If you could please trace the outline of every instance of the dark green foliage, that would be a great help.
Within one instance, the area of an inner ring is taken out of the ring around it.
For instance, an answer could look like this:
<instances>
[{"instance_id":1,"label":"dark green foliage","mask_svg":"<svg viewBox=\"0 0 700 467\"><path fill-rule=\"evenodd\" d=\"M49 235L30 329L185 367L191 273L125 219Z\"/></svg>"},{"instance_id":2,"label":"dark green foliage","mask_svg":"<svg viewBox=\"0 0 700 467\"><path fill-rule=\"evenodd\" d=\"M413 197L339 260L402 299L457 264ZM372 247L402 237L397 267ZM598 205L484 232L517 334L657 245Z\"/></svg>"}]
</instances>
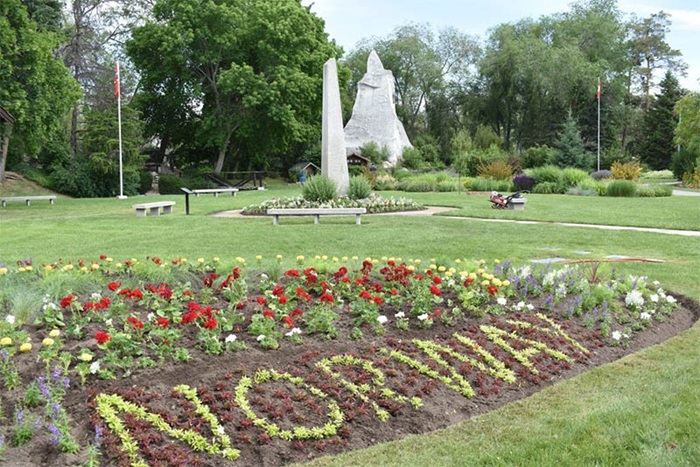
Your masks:
<instances>
[{"instance_id":1,"label":"dark green foliage","mask_svg":"<svg viewBox=\"0 0 700 467\"><path fill-rule=\"evenodd\" d=\"M368 198L372 192L372 188L370 182L362 175L350 177L349 184L348 198L352 199L361 199Z\"/></svg>"},{"instance_id":2,"label":"dark green foliage","mask_svg":"<svg viewBox=\"0 0 700 467\"><path fill-rule=\"evenodd\" d=\"M193 188L183 183L183 179L174 175L164 174L159 176L158 186L158 190L160 194L182 194L181 187L185 186Z\"/></svg>"},{"instance_id":3,"label":"dark green foliage","mask_svg":"<svg viewBox=\"0 0 700 467\"><path fill-rule=\"evenodd\" d=\"M310 201L317 201L322 202L331 200L337 196L337 187L335 182L327 176L317 175L308 178L302 189L302 195L305 200Z\"/></svg>"},{"instance_id":4,"label":"dark green foliage","mask_svg":"<svg viewBox=\"0 0 700 467\"><path fill-rule=\"evenodd\" d=\"M555 159L556 151L552 148L548 147L546 144L542 146L538 146L532 147L523 152L520 157L520 164L523 169L538 167L551 163Z\"/></svg>"},{"instance_id":5,"label":"dark green foliage","mask_svg":"<svg viewBox=\"0 0 700 467\"><path fill-rule=\"evenodd\" d=\"M471 191L480 191L487 192L494 191L503 192L510 191L511 187L511 182L503 180L498 180L487 178L483 178L479 177L472 180L470 188Z\"/></svg>"},{"instance_id":6,"label":"dark green foliage","mask_svg":"<svg viewBox=\"0 0 700 467\"><path fill-rule=\"evenodd\" d=\"M563 172L560 168L553 165L545 165L547 166L538 167L526 170L526 174L534 179L536 184L548 182L556 184L561 184L563 176Z\"/></svg>"},{"instance_id":7,"label":"dark green foliage","mask_svg":"<svg viewBox=\"0 0 700 467\"><path fill-rule=\"evenodd\" d=\"M371 142L366 144L360 148L362 156L365 157L377 165L381 165L385 161L389 160L389 152L386 146L380 148L376 142Z\"/></svg>"},{"instance_id":8,"label":"dark green foliage","mask_svg":"<svg viewBox=\"0 0 700 467\"><path fill-rule=\"evenodd\" d=\"M402 158L401 165L408 169L415 170L419 169L424 165L424 161L423 156L420 150L414 147L415 148L405 148L402 153Z\"/></svg>"},{"instance_id":9,"label":"dark green foliage","mask_svg":"<svg viewBox=\"0 0 700 467\"><path fill-rule=\"evenodd\" d=\"M645 117L644 124L643 139L638 151L641 161L653 170L662 170L670 168L673 157L677 149L674 139L674 131L678 123L677 118L674 114L675 103L681 98L678 80L668 71L660 84L661 93L652 99L650 108Z\"/></svg>"},{"instance_id":10,"label":"dark green foliage","mask_svg":"<svg viewBox=\"0 0 700 467\"><path fill-rule=\"evenodd\" d=\"M533 192L539 194L559 194L564 193L565 190L562 184L551 182L543 182L535 185Z\"/></svg>"},{"instance_id":11,"label":"dark green foliage","mask_svg":"<svg viewBox=\"0 0 700 467\"><path fill-rule=\"evenodd\" d=\"M692 172L696 164L700 167L700 162L697 154L689 150L682 149L680 152L676 152L672 158L671 169L675 177L680 180L686 172Z\"/></svg>"},{"instance_id":12,"label":"dark green foliage","mask_svg":"<svg viewBox=\"0 0 700 467\"><path fill-rule=\"evenodd\" d=\"M607 185L607 191L605 195L613 197L632 197L636 196L637 188L637 184L630 180L614 180Z\"/></svg>"}]
</instances>

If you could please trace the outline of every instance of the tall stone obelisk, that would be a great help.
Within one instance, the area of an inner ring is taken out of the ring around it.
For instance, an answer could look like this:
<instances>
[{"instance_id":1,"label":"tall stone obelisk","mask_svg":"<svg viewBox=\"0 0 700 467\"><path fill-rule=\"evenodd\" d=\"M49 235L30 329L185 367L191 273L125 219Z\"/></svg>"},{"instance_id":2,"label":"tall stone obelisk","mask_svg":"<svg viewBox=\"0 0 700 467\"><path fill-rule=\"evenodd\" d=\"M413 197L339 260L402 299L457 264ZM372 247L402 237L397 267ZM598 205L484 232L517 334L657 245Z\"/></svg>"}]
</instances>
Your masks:
<instances>
[{"instance_id":1,"label":"tall stone obelisk","mask_svg":"<svg viewBox=\"0 0 700 467\"><path fill-rule=\"evenodd\" d=\"M349 172L347 162L339 85L337 71L337 65L335 59L331 58L324 64L323 85L322 145L322 160L321 169L322 175L326 176L335 181L339 195L347 195L349 187Z\"/></svg>"}]
</instances>

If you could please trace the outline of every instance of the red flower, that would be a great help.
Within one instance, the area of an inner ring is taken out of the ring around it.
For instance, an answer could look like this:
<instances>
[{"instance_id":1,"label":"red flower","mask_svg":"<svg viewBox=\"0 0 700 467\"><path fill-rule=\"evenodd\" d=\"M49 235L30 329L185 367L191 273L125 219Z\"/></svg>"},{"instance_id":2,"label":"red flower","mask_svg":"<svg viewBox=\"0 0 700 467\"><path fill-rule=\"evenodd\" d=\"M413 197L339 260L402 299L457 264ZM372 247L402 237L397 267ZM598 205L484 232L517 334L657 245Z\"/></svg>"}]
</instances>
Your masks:
<instances>
[{"instance_id":1,"label":"red flower","mask_svg":"<svg viewBox=\"0 0 700 467\"><path fill-rule=\"evenodd\" d=\"M184 325L188 324L194 321L198 318L198 313L194 311L192 311L183 315L181 319L181 324Z\"/></svg>"},{"instance_id":2,"label":"red flower","mask_svg":"<svg viewBox=\"0 0 700 467\"><path fill-rule=\"evenodd\" d=\"M343 266L335 273L334 272L334 277L337 281L338 280L342 278L348 273L348 269L344 266Z\"/></svg>"},{"instance_id":3,"label":"red flower","mask_svg":"<svg viewBox=\"0 0 700 467\"><path fill-rule=\"evenodd\" d=\"M334 298L333 297L330 293L326 291L320 297L321 302L332 303L334 302Z\"/></svg>"},{"instance_id":4,"label":"red flower","mask_svg":"<svg viewBox=\"0 0 700 467\"><path fill-rule=\"evenodd\" d=\"M100 304L100 308L105 309L110 307L111 305L111 299L107 297L103 297L102 299L101 297L99 304Z\"/></svg>"},{"instance_id":5,"label":"red flower","mask_svg":"<svg viewBox=\"0 0 700 467\"><path fill-rule=\"evenodd\" d=\"M382 284L378 282L371 284L371 288L377 293L381 293L383 289Z\"/></svg>"},{"instance_id":6,"label":"red flower","mask_svg":"<svg viewBox=\"0 0 700 467\"><path fill-rule=\"evenodd\" d=\"M280 285L276 285L272 290L272 294L275 296L280 297L284 295L284 287L283 287Z\"/></svg>"},{"instance_id":7,"label":"red flower","mask_svg":"<svg viewBox=\"0 0 700 467\"><path fill-rule=\"evenodd\" d=\"M472 278L466 278L464 282L464 286L467 287L474 282L474 279Z\"/></svg>"},{"instance_id":8,"label":"red flower","mask_svg":"<svg viewBox=\"0 0 700 467\"><path fill-rule=\"evenodd\" d=\"M215 318L211 317L204 322L203 327L207 329L212 330L216 328L218 323L217 324L217 320Z\"/></svg>"},{"instance_id":9,"label":"red flower","mask_svg":"<svg viewBox=\"0 0 700 467\"><path fill-rule=\"evenodd\" d=\"M436 309L434 312L435 316L438 317L441 315L441 311L440 309Z\"/></svg>"},{"instance_id":10,"label":"red flower","mask_svg":"<svg viewBox=\"0 0 700 467\"><path fill-rule=\"evenodd\" d=\"M493 297L494 296L497 294L498 290L497 286L489 285L487 288L489 295L490 293Z\"/></svg>"},{"instance_id":11,"label":"red flower","mask_svg":"<svg viewBox=\"0 0 700 467\"><path fill-rule=\"evenodd\" d=\"M127 317L127 321L135 330L139 330L143 329L144 325L142 321L141 321L137 318L133 317L129 317L128 319Z\"/></svg>"},{"instance_id":12,"label":"red flower","mask_svg":"<svg viewBox=\"0 0 700 467\"><path fill-rule=\"evenodd\" d=\"M257 303L261 305L263 305L267 304L267 299L264 297L261 296L257 298Z\"/></svg>"},{"instance_id":13,"label":"red flower","mask_svg":"<svg viewBox=\"0 0 700 467\"><path fill-rule=\"evenodd\" d=\"M279 303L282 305L288 304L287 303L288 300L286 296L280 296L279 299Z\"/></svg>"},{"instance_id":14,"label":"red flower","mask_svg":"<svg viewBox=\"0 0 700 467\"><path fill-rule=\"evenodd\" d=\"M292 318L289 316L285 316L281 320L284 325L289 328L293 328L294 327L294 323Z\"/></svg>"},{"instance_id":15,"label":"red flower","mask_svg":"<svg viewBox=\"0 0 700 467\"><path fill-rule=\"evenodd\" d=\"M63 308L66 308L70 306L71 304L75 299L75 297L71 295L68 295L63 298L62 298L60 302L60 306Z\"/></svg>"},{"instance_id":16,"label":"red flower","mask_svg":"<svg viewBox=\"0 0 700 467\"><path fill-rule=\"evenodd\" d=\"M182 292L183 297L184 296L189 296L187 297L191 296L191 292L188 290L186 290Z\"/></svg>"},{"instance_id":17,"label":"red flower","mask_svg":"<svg viewBox=\"0 0 700 467\"><path fill-rule=\"evenodd\" d=\"M441 284L442 281L440 277L439 276L435 276L432 278L432 282L435 284Z\"/></svg>"},{"instance_id":18,"label":"red flower","mask_svg":"<svg viewBox=\"0 0 700 467\"><path fill-rule=\"evenodd\" d=\"M275 314L274 311L270 310L266 310L263 312L263 316L266 318L270 318L274 319L275 318Z\"/></svg>"},{"instance_id":19,"label":"red flower","mask_svg":"<svg viewBox=\"0 0 700 467\"><path fill-rule=\"evenodd\" d=\"M383 298L380 296L376 296L373 298L373 302L377 305L382 305L383 303Z\"/></svg>"},{"instance_id":20,"label":"red flower","mask_svg":"<svg viewBox=\"0 0 700 467\"><path fill-rule=\"evenodd\" d=\"M341 282L346 284L351 282L350 278L346 276L341 279Z\"/></svg>"},{"instance_id":21,"label":"red flower","mask_svg":"<svg viewBox=\"0 0 700 467\"><path fill-rule=\"evenodd\" d=\"M164 329L169 327L170 323L168 319L163 317L159 317L156 321L156 325Z\"/></svg>"},{"instance_id":22,"label":"red flower","mask_svg":"<svg viewBox=\"0 0 700 467\"><path fill-rule=\"evenodd\" d=\"M199 313L201 310L201 306L192 301L191 300L188 304L188 312L192 312Z\"/></svg>"},{"instance_id":23,"label":"red flower","mask_svg":"<svg viewBox=\"0 0 700 467\"><path fill-rule=\"evenodd\" d=\"M110 282L108 285L108 289L111 291L115 291L121 286L121 282Z\"/></svg>"},{"instance_id":24,"label":"red flower","mask_svg":"<svg viewBox=\"0 0 700 467\"><path fill-rule=\"evenodd\" d=\"M433 285L430 286L430 291L433 295L440 296L441 294L440 290L437 286Z\"/></svg>"},{"instance_id":25,"label":"red flower","mask_svg":"<svg viewBox=\"0 0 700 467\"><path fill-rule=\"evenodd\" d=\"M362 291L359 295L360 298L367 299L367 300L371 299L371 295L369 291L365 290L362 290Z\"/></svg>"},{"instance_id":26,"label":"red flower","mask_svg":"<svg viewBox=\"0 0 700 467\"><path fill-rule=\"evenodd\" d=\"M98 344L102 345L111 340L111 337L106 333L101 331L97 331L95 335L95 338L98 343Z\"/></svg>"},{"instance_id":27,"label":"red flower","mask_svg":"<svg viewBox=\"0 0 700 467\"><path fill-rule=\"evenodd\" d=\"M203 279L203 283L205 287L210 288L213 286L215 280L219 277L217 273L211 273Z\"/></svg>"},{"instance_id":28,"label":"red flower","mask_svg":"<svg viewBox=\"0 0 700 467\"><path fill-rule=\"evenodd\" d=\"M105 255L101 255L98 257L102 260L104 260L108 257Z\"/></svg>"},{"instance_id":29,"label":"red flower","mask_svg":"<svg viewBox=\"0 0 700 467\"><path fill-rule=\"evenodd\" d=\"M143 298L143 292L137 289L133 289L135 290L132 290L129 296L131 299L136 300L142 300Z\"/></svg>"},{"instance_id":30,"label":"red flower","mask_svg":"<svg viewBox=\"0 0 700 467\"><path fill-rule=\"evenodd\" d=\"M295 269L292 269L287 271L283 274L287 277L293 277L298 278L300 275L299 271Z\"/></svg>"},{"instance_id":31,"label":"red flower","mask_svg":"<svg viewBox=\"0 0 700 467\"><path fill-rule=\"evenodd\" d=\"M303 312L301 309L297 308L296 309L295 308L291 314L292 319L293 317L302 316Z\"/></svg>"},{"instance_id":32,"label":"red flower","mask_svg":"<svg viewBox=\"0 0 700 467\"><path fill-rule=\"evenodd\" d=\"M390 294L394 296L398 295L398 290L396 289L391 289L390 292Z\"/></svg>"},{"instance_id":33,"label":"red flower","mask_svg":"<svg viewBox=\"0 0 700 467\"><path fill-rule=\"evenodd\" d=\"M310 301L311 298L309 294L300 287L297 287L296 292L296 296L301 300L306 301Z\"/></svg>"},{"instance_id":34,"label":"red flower","mask_svg":"<svg viewBox=\"0 0 700 467\"><path fill-rule=\"evenodd\" d=\"M131 295L131 290L127 288L123 288L118 291L118 295L123 295L127 297L130 297Z\"/></svg>"}]
</instances>

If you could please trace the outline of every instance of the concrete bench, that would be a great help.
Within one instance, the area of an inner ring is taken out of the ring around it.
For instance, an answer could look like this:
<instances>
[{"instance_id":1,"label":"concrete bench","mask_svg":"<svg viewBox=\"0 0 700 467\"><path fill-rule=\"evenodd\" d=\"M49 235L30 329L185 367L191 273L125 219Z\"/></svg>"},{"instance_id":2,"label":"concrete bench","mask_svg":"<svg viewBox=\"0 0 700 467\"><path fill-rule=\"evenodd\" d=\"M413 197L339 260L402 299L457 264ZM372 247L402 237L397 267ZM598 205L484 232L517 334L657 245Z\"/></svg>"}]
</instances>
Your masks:
<instances>
[{"instance_id":1,"label":"concrete bench","mask_svg":"<svg viewBox=\"0 0 700 467\"><path fill-rule=\"evenodd\" d=\"M217 198L219 193L231 193L232 196L236 196L236 193L240 190L237 188L230 188L226 187L226 188L199 189L195 189L190 191L198 197L201 194L213 194Z\"/></svg>"},{"instance_id":2,"label":"concrete bench","mask_svg":"<svg viewBox=\"0 0 700 467\"><path fill-rule=\"evenodd\" d=\"M163 215L170 214L173 212L173 206L177 203L173 201L162 201L158 202L144 203L133 205L133 207L136 211L136 215L139 217L146 217L148 210L151 216L159 216L161 213L161 209Z\"/></svg>"},{"instance_id":3,"label":"concrete bench","mask_svg":"<svg viewBox=\"0 0 700 467\"><path fill-rule=\"evenodd\" d=\"M361 214L366 214L366 208L279 208L275 209L267 209L267 216L273 216L273 225L279 225L279 216L314 216L314 223L319 225L320 216L327 215L355 215L356 219L355 223L360 226L361 222Z\"/></svg>"},{"instance_id":4,"label":"concrete bench","mask_svg":"<svg viewBox=\"0 0 700 467\"><path fill-rule=\"evenodd\" d=\"M6 207L6 202L20 201L24 201L28 207L31 205L31 201L40 200L48 200L52 206L56 198L56 195L39 195L35 196L26 196L4 197L0 198L1 203L3 208Z\"/></svg>"},{"instance_id":5,"label":"concrete bench","mask_svg":"<svg viewBox=\"0 0 700 467\"><path fill-rule=\"evenodd\" d=\"M527 199L525 198L513 198L508 202L507 209L514 210L524 210Z\"/></svg>"}]
</instances>

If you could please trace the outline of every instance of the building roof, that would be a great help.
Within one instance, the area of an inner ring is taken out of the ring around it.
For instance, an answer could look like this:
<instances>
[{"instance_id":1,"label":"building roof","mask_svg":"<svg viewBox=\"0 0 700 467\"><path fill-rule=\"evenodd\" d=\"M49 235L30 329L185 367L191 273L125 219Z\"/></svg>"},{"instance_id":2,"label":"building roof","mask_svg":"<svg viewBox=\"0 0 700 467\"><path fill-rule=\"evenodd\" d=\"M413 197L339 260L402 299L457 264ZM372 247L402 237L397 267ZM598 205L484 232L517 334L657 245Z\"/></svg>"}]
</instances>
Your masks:
<instances>
[{"instance_id":1,"label":"building roof","mask_svg":"<svg viewBox=\"0 0 700 467\"><path fill-rule=\"evenodd\" d=\"M295 164L288 170L295 172L305 170L310 166L314 168L317 172L321 169L313 163L311 162L299 162Z\"/></svg>"},{"instance_id":2,"label":"building roof","mask_svg":"<svg viewBox=\"0 0 700 467\"><path fill-rule=\"evenodd\" d=\"M1 119L6 122L12 124L15 122L15 118L7 111L1 106L0 107L0 119Z\"/></svg>"}]
</instances>

